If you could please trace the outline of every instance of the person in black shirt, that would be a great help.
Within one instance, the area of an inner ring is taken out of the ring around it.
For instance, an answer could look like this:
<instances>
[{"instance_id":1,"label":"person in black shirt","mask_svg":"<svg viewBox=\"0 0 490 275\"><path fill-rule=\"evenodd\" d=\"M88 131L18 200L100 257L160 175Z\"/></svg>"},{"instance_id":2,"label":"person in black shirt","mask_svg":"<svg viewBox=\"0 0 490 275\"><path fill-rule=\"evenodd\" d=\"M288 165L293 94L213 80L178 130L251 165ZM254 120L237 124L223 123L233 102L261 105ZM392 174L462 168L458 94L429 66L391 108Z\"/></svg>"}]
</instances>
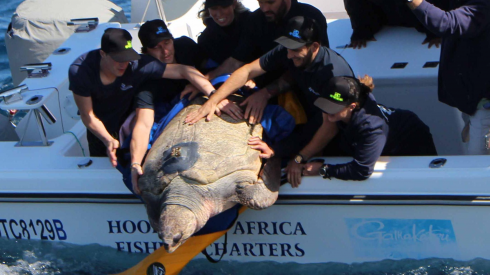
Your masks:
<instances>
[{"instance_id":1,"label":"person in black shirt","mask_svg":"<svg viewBox=\"0 0 490 275\"><path fill-rule=\"evenodd\" d=\"M84 124L88 129L87 136L91 156L109 156L110 160L114 167L117 165L116 150L119 146L118 135L119 129L129 112L133 98L138 88L145 80L162 78L187 79L204 92L210 93L214 88L196 69L188 66L165 64L150 56L139 56L132 47L132 38L129 32L123 29L110 28L104 31L101 41L101 49L94 50L82 55L73 62L69 69L69 89L73 92L76 103L79 109L81 118Z\"/></svg>"},{"instance_id":2,"label":"person in black shirt","mask_svg":"<svg viewBox=\"0 0 490 275\"><path fill-rule=\"evenodd\" d=\"M198 38L198 45L202 53L208 58L205 69L212 69L221 64L230 57L239 44L239 40L243 33L248 23L248 18L251 12L240 2L236 0L207 0L204 4L204 9L199 12L199 17L201 17L206 28Z\"/></svg>"},{"instance_id":3,"label":"person in black shirt","mask_svg":"<svg viewBox=\"0 0 490 275\"><path fill-rule=\"evenodd\" d=\"M429 49L433 45L439 46L441 42L441 38L430 31L421 24L408 7L402 1L384 0L344 0L344 6L350 18L353 31L351 38L351 45L354 49L359 48L366 47L368 41L375 41L374 35L384 26L396 26L413 27L426 34L426 38L421 44L428 44ZM445 5L445 0L430 0L430 2L440 5Z\"/></svg>"},{"instance_id":4,"label":"person in black shirt","mask_svg":"<svg viewBox=\"0 0 490 275\"><path fill-rule=\"evenodd\" d=\"M212 71L207 73L208 78L212 79L218 76L232 73L243 65L253 61L274 48L276 44L274 40L284 34L289 20L296 16L302 16L310 18L316 21L319 27L320 40L319 41L322 46L329 47L326 19L320 10L308 4L300 3L296 0L258 0L260 8L253 12L247 19L247 25L237 47L231 56L224 61L219 67ZM267 85L276 85L275 81L285 73L282 69L277 71L270 72L266 75L253 79L260 90L252 94L249 98L247 102L243 102L241 106L246 106L245 113L245 118L249 118L249 123L255 123L260 120L260 117L253 117L250 113L260 112L264 105L264 93Z\"/></svg>"},{"instance_id":5,"label":"person in black shirt","mask_svg":"<svg viewBox=\"0 0 490 275\"><path fill-rule=\"evenodd\" d=\"M357 78L341 76L332 78L328 84L320 91L320 97L313 103L324 113L323 117L336 124L341 136L341 148L355 159L348 163L335 165L312 162L305 164L303 175L320 175L327 179L332 177L344 180L365 180L373 173L374 166L380 155L399 156L435 155L437 154L429 128L412 112L406 110L390 109L376 103L375 99L371 92L374 86L370 77L366 76L359 81Z\"/></svg>"},{"instance_id":6,"label":"person in black shirt","mask_svg":"<svg viewBox=\"0 0 490 275\"><path fill-rule=\"evenodd\" d=\"M149 140L152 127L155 122L159 122L168 112L173 107L171 101L181 93L181 98L193 89L184 91L189 81L185 79L159 79L157 80L151 80L142 85L137 94L134 101L135 113L134 126L130 143L131 163L131 179L133 192L139 195L139 190L136 183L139 176L143 173L141 165L148 148ZM161 19L148 21L141 26L138 35L142 44L142 53L153 57L168 65L173 64L180 64L194 67L198 64L202 63L202 58L199 56L197 44L191 39L187 37L173 38L166 25ZM235 104L228 104L229 100L223 100L219 108L227 113L229 108L239 109ZM209 95L212 90L206 90L204 94ZM196 95L191 95L190 98L194 97Z\"/></svg>"},{"instance_id":7,"label":"person in black shirt","mask_svg":"<svg viewBox=\"0 0 490 275\"><path fill-rule=\"evenodd\" d=\"M210 120L217 103L241 87L247 80L278 69L287 70L287 74L282 77L276 86L269 86L265 93L264 107L271 97L288 91L292 85L296 85L302 93L305 99L304 105L308 119L306 124L298 126L289 137L272 146L272 150L266 152L265 148L270 149L263 141L256 139L251 140L249 144L255 149L260 150L264 153L273 154L277 157L293 158L288 164L288 180L294 187L300 184L304 162L318 152L317 148L321 147L334 137L336 130L332 129L336 127L335 123L323 120L321 112L312 103L318 98L321 87L330 80L333 76L354 75L349 65L339 54L325 46L321 46L319 28L312 19L298 16L290 19L285 36L281 37L275 41L281 44L257 60L238 69L198 111L191 114L186 118L186 122L193 124L204 117Z\"/></svg>"}]
</instances>

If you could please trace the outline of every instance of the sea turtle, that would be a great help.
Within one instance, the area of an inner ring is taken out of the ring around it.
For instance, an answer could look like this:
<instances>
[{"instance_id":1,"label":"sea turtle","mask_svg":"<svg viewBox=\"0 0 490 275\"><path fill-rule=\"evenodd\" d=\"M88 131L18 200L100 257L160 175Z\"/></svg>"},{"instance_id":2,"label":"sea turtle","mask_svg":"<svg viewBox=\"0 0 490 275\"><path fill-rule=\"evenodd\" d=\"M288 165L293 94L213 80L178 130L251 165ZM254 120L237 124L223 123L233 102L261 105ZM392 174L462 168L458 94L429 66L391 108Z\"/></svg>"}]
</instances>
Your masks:
<instances>
[{"instance_id":1,"label":"sea turtle","mask_svg":"<svg viewBox=\"0 0 490 275\"><path fill-rule=\"evenodd\" d=\"M253 209L263 209L270 206L277 200L280 183L280 160L269 159L263 166L258 151L250 148L247 143L251 136L262 136L262 125L249 126L244 120L237 121L224 113L208 122L201 120L193 125L184 124L184 120L189 113L198 109L206 99L197 98L171 121L153 145L145 161L143 168L144 172L138 182L151 224L162 240L167 251L172 252L207 223L208 219L234 206L239 203Z\"/></svg>"}]
</instances>

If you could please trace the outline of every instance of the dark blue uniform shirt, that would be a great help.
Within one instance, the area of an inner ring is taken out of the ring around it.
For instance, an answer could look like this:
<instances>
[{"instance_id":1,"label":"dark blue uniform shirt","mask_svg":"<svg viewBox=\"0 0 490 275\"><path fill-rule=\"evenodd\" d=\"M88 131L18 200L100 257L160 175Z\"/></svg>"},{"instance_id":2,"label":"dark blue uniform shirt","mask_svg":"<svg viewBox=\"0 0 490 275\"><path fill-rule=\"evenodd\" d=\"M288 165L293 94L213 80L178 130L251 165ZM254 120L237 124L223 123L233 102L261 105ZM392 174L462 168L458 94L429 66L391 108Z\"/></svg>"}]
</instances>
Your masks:
<instances>
[{"instance_id":1,"label":"dark blue uniform shirt","mask_svg":"<svg viewBox=\"0 0 490 275\"><path fill-rule=\"evenodd\" d=\"M203 54L218 64L222 64L225 60L231 56L239 44L239 41L248 23L248 18L251 13L249 10L235 15L235 19L231 25L224 27L219 26L212 18L206 18L206 28L198 38L198 45Z\"/></svg>"},{"instance_id":2,"label":"dark blue uniform shirt","mask_svg":"<svg viewBox=\"0 0 490 275\"><path fill-rule=\"evenodd\" d=\"M99 49L84 53L72 63L69 69L69 88L74 94L85 97L91 97L92 101L94 114L102 121L109 134L117 138L119 129L129 112L135 94L140 85L147 80L161 78L167 65L149 56L142 56L140 60L131 61L123 76L119 77L112 83L108 85L103 85L100 78L100 64L101 58ZM88 135L93 135L89 130Z\"/></svg>"},{"instance_id":3,"label":"dark blue uniform shirt","mask_svg":"<svg viewBox=\"0 0 490 275\"><path fill-rule=\"evenodd\" d=\"M280 45L260 58L260 65L263 70L267 72L278 70L289 70L295 83L303 93L305 101L303 105L308 117L321 114L321 111L314 105L314 101L318 98L321 87L327 84L333 76L348 76L355 77L351 68L344 58L334 51L324 46L320 47L317 55L311 64L306 68L298 68L294 65L293 61L287 58L287 49Z\"/></svg>"},{"instance_id":4,"label":"dark blue uniform shirt","mask_svg":"<svg viewBox=\"0 0 490 275\"><path fill-rule=\"evenodd\" d=\"M160 111L165 111L161 108L159 108L159 104L167 104L176 96L182 92L182 91L189 82L184 79L161 79L151 80L142 85L137 94L135 99L134 106L136 108L155 109L155 121L159 121L163 115ZM183 36L174 40L175 58L175 63L195 67L202 61L198 55L198 46L193 40L188 37Z\"/></svg>"},{"instance_id":5,"label":"dark blue uniform shirt","mask_svg":"<svg viewBox=\"0 0 490 275\"><path fill-rule=\"evenodd\" d=\"M380 155L399 156L424 155L438 155L429 129L413 112L405 110L387 108L381 105L377 104L373 95L369 94L363 106L353 112L350 122L347 124L341 121L336 122L340 132L340 145L342 150L353 157L353 161L348 163L328 166L329 176L345 180L365 180L373 173L374 166Z\"/></svg>"},{"instance_id":6,"label":"dark blue uniform shirt","mask_svg":"<svg viewBox=\"0 0 490 275\"><path fill-rule=\"evenodd\" d=\"M440 101L454 107L467 114L472 115L476 111L478 104L482 98L490 99L490 77L488 77L490 70L490 0L448 0L451 11L446 12L425 1L414 11L418 19L432 32L442 37L441 54L440 60L438 93Z\"/></svg>"}]
</instances>

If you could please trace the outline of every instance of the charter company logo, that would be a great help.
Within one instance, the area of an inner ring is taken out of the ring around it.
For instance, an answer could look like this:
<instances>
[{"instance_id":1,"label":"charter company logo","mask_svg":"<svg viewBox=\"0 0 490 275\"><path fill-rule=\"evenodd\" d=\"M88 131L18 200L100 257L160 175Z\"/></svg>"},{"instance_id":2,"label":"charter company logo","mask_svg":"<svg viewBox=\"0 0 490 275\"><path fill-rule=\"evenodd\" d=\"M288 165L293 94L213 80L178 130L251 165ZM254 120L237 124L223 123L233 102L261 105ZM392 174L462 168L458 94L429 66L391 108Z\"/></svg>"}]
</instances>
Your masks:
<instances>
[{"instance_id":1,"label":"charter company logo","mask_svg":"<svg viewBox=\"0 0 490 275\"><path fill-rule=\"evenodd\" d=\"M132 47L132 41L127 41L127 44L125 45L125 49L131 49Z\"/></svg>"},{"instance_id":2,"label":"charter company logo","mask_svg":"<svg viewBox=\"0 0 490 275\"><path fill-rule=\"evenodd\" d=\"M301 39L300 35L298 30L293 30L295 31L288 33L293 37L294 37L298 39Z\"/></svg>"}]
</instances>

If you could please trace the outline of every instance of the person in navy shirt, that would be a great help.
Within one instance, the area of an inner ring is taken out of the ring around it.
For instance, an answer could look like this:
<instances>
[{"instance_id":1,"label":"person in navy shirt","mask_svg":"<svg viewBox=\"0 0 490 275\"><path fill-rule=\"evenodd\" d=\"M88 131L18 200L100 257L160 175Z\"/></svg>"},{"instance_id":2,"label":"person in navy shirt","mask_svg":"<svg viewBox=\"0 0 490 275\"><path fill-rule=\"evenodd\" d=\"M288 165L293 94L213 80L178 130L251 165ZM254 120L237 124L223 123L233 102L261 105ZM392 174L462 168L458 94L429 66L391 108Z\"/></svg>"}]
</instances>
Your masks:
<instances>
[{"instance_id":1,"label":"person in navy shirt","mask_svg":"<svg viewBox=\"0 0 490 275\"><path fill-rule=\"evenodd\" d=\"M374 35L384 26L395 26L412 27L426 34L426 38L421 44L428 44L429 49L433 45L439 47L441 40L440 36L433 33L424 26L412 13L408 7L399 1L387 0L344 0L345 9L349 15L353 31L351 38L351 45L354 49L359 48L366 47L368 41L375 41ZM431 0L429 1L442 7L447 2L444 0Z\"/></svg>"},{"instance_id":2,"label":"person in navy shirt","mask_svg":"<svg viewBox=\"0 0 490 275\"><path fill-rule=\"evenodd\" d=\"M132 191L139 195L139 190L136 183L139 176L143 175L142 164L145 156L147 152L151 130L154 122L159 122L170 110L173 106L172 101L182 93L181 97L194 90L184 90L189 82L187 79L164 79L163 78L148 81L139 88L134 103L135 112L134 127L130 143L131 173ZM199 55L198 46L193 40L187 37L174 38L163 21L159 19L144 22L138 33L139 38L142 44L142 50L143 56L149 55L166 64L180 64L194 67L203 62ZM228 112L228 108L240 108L234 104L231 104L228 100L224 100L220 106L224 112ZM208 89L204 91L205 95L209 95L212 90ZM195 96L191 95L190 99Z\"/></svg>"},{"instance_id":3,"label":"person in navy shirt","mask_svg":"<svg viewBox=\"0 0 490 275\"><path fill-rule=\"evenodd\" d=\"M81 119L88 130L87 137L91 156L108 156L114 168L117 164L116 151L119 146L118 135L119 129L129 113L133 98L139 86L145 81L150 79L167 78L180 79L185 78L208 94L215 88L194 68L187 66L172 64L167 65L150 56L141 56L132 48L132 38L129 32L123 29L109 28L104 32L101 41L101 49L94 50L82 55L73 62L69 69L69 89L73 92L75 100L80 112Z\"/></svg>"},{"instance_id":4,"label":"person in navy shirt","mask_svg":"<svg viewBox=\"0 0 490 275\"><path fill-rule=\"evenodd\" d=\"M462 136L467 136L465 129L469 129L468 154L490 154L486 146L485 135L489 134L490 126L490 79L487 75L490 71L490 0L448 0L449 11L445 11L423 0L414 0L407 4L423 25L431 31L442 37L438 85L439 100L444 103L457 108L465 114L466 126Z\"/></svg>"},{"instance_id":5,"label":"person in navy shirt","mask_svg":"<svg viewBox=\"0 0 490 275\"><path fill-rule=\"evenodd\" d=\"M242 66L253 61L274 48L276 46L275 39L281 36L285 33L288 22L291 18L298 16L304 16L315 20L320 28L320 43L324 46L329 46L326 20L322 12L315 7L304 3L300 3L296 0L258 0L260 8L253 12L247 19L246 27L241 36L238 46L233 52L231 56L224 61L221 65L212 71L207 73L208 78L212 79L218 76L226 74L230 74ZM284 71L279 70L252 80L263 92L266 86L272 83L282 76ZM249 101L246 104L245 117L249 119L249 113L257 108L256 104L260 106L265 99L262 93L254 93ZM256 86L249 83L248 86ZM257 120L255 117L251 120Z\"/></svg>"},{"instance_id":6,"label":"person in navy shirt","mask_svg":"<svg viewBox=\"0 0 490 275\"><path fill-rule=\"evenodd\" d=\"M260 58L236 71L199 110L191 114L186 118L186 122L193 123L204 117L211 120L212 112L218 103L241 87L247 80L277 69L285 69L288 73L281 78L277 85L268 87L264 92L267 99L263 103L263 109L270 98L289 90L292 85L296 85L302 93L305 100L304 104L308 120L306 124L298 126L289 137L270 147L260 139L252 138L249 143L253 149L261 150L263 154L270 156L283 157L290 159L287 169L289 182L294 186L299 185L304 164L306 160L318 152L319 147L323 148L334 136L336 132L332 127L336 127L335 123L323 120L321 112L313 104L318 97L322 86L334 76L348 75L353 77L353 73L348 63L336 52L320 44L321 38L320 29L313 19L298 16L290 19L285 36L281 36L276 41L281 44ZM261 117L261 114L254 114L255 117Z\"/></svg>"},{"instance_id":7,"label":"person in navy shirt","mask_svg":"<svg viewBox=\"0 0 490 275\"><path fill-rule=\"evenodd\" d=\"M198 36L198 45L202 54L208 58L205 68L207 70L213 69L230 57L239 44L239 41L248 23L248 18L251 13L240 1L234 0L207 0L204 4L204 9L199 12L199 17L202 18L203 22L206 27L202 33Z\"/></svg>"},{"instance_id":8,"label":"person in navy shirt","mask_svg":"<svg viewBox=\"0 0 490 275\"><path fill-rule=\"evenodd\" d=\"M405 110L387 108L377 103L371 93L374 86L370 77L366 76L360 80L352 77L343 76L332 78L328 84L321 91L314 104L324 113L324 118L336 124L341 136L341 148L354 158L350 163L332 165L315 162L305 164L303 175L319 175L329 179L333 177L344 180L365 180L373 173L374 166L380 155L397 156L409 156L432 155L437 154L429 128L412 112Z\"/></svg>"}]
</instances>

